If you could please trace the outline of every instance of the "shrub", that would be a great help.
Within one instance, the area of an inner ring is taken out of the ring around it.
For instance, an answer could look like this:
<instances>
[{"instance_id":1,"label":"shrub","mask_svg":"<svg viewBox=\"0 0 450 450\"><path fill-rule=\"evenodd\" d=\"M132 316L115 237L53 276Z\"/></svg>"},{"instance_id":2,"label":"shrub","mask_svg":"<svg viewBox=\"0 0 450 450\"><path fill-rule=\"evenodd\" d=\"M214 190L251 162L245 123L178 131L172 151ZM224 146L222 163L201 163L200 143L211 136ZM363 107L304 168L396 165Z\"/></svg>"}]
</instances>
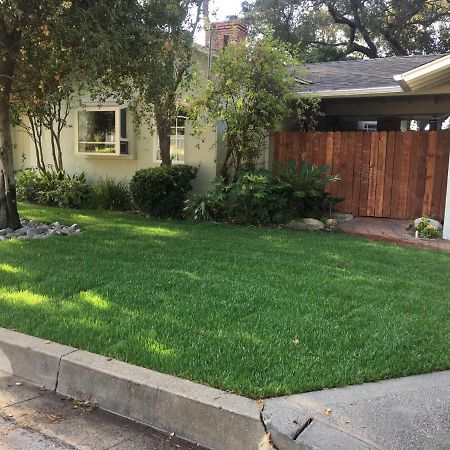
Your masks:
<instances>
[{"instance_id":1,"label":"shrub","mask_svg":"<svg viewBox=\"0 0 450 450\"><path fill-rule=\"evenodd\" d=\"M225 214L234 222L240 224L259 224L280 223L286 220L287 210L287 203L283 196L278 184L273 182L269 174L261 173L254 174L249 173L242 176L237 182L227 186L227 200L225 204Z\"/></svg>"},{"instance_id":2,"label":"shrub","mask_svg":"<svg viewBox=\"0 0 450 450\"><path fill-rule=\"evenodd\" d=\"M287 203L277 185L269 173L263 172L257 173L248 173L241 176L235 183L225 184L223 178L216 179L215 190L187 201L185 209L185 217L191 220L224 220L239 224L262 224L279 223L285 221L287 217Z\"/></svg>"},{"instance_id":3,"label":"shrub","mask_svg":"<svg viewBox=\"0 0 450 450\"><path fill-rule=\"evenodd\" d=\"M225 216L225 208L227 196L223 183L223 178L218 178L215 183L215 190L199 195L185 201L184 216L187 220L200 221L222 221Z\"/></svg>"},{"instance_id":4,"label":"shrub","mask_svg":"<svg viewBox=\"0 0 450 450\"><path fill-rule=\"evenodd\" d=\"M89 187L84 173L71 176L64 171L58 171L49 170L45 172L41 172L36 169L27 169L20 172L17 177L17 182L18 200L24 200L33 201L51 206L57 206L67 208L80 208L85 201L89 191Z\"/></svg>"},{"instance_id":5,"label":"shrub","mask_svg":"<svg viewBox=\"0 0 450 450\"><path fill-rule=\"evenodd\" d=\"M163 166L139 170L133 177L130 184L130 189L133 201L140 210L153 216L178 218L182 216L183 208L187 194L192 188L191 182L195 179L198 169L187 165L177 165L173 166Z\"/></svg>"},{"instance_id":6,"label":"shrub","mask_svg":"<svg viewBox=\"0 0 450 450\"><path fill-rule=\"evenodd\" d=\"M36 169L33 168L21 170L17 173L16 178L17 199L20 201L37 201L37 194L39 190L41 177L41 172Z\"/></svg>"},{"instance_id":7,"label":"shrub","mask_svg":"<svg viewBox=\"0 0 450 450\"><path fill-rule=\"evenodd\" d=\"M332 176L327 175L329 168L325 166L316 167L306 162L299 166L293 161L288 161L285 165L277 164L277 176L265 171L260 171L256 173L244 173L235 183L225 184L223 178L217 180L213 191L186 201L184 212L186 218L192 220L225 220L240 224L261 224L282 223L294 217L313 217L319 219L332 213L336 204L342 200L331 196L322 188L327 185L340 179L338 175Z\"/></svg>"},{"instance_id":8,"label":"shrub","mask_svg":"<svg viewBox=\"0 0 450 450\"><path fill-rule=\"evenodd\" d=\"M439 231L436 227L431 224L430 219L429 217L422 217L420 221L416 224L412 224L414 229L418 232L420 237L431 239L435 239L440 236L439 235Z\"/></svg>"},{"instance_id":9,"label":"shrub","mask_svg":"<svg viewBox=\"0 0 450 450\"><path fill-rule=\"evenodd\" d=\"M288 202L290 210L296 215L300 217L306 216L319 218L323 216L332 213L336 204L343 200L331 196L325 192L324 187L340 180L340 175L328 175L330 169L327 165L319 166L311 165L306 161L302 161L297 163L293 160L289 160L283 165L276 161L275 166L277 175L275 176L279 183Z\"/></svg>"},{"instance_id":10,"label":"shrub","mask_svg":"<svg viewBox=\"0 0 450 450\"><path fill-rule=\"evenodd\" d=\"M89 207L97 209L110 210L127 211L132 208L131 194L130 193L128 183L123 180L116 180L109 178L102 179L99 179L92 184L88 198L87 203Z\"/></svg>"}]
</instances>

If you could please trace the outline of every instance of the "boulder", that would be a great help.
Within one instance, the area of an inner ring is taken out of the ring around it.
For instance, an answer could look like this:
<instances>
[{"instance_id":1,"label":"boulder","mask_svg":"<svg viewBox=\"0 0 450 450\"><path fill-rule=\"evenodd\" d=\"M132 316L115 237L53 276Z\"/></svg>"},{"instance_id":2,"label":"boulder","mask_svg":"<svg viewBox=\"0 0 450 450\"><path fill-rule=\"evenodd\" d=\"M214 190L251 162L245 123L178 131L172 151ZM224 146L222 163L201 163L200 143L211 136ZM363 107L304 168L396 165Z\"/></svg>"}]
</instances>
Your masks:
<instances>
[{"instance_id":1,"label":"boulder","mask_svg":"<svg viewBox=\"0 0 450 450\"><path fill-rule=\"evenodd\" d=\"M26 235L29 237L33 237L39 234L39 231L37 229L33 228L28 228L26 232Z\"/></svg>"},{"instance_id":2,"label":"boulder","mask_svg":"<svg viewBox=\"0 0 450 450\"><path fill-rule=\"evenodd\" d=\"M295 230L311 230L309 231L323 230L325 227L324 223L323 223L319 220L311 218L307 218L303 219L299 219L293 220L286 225L289 228Z\"/></svg>"},{"instance_id":3,"label":"boulder","mask_svg":"<svg viewBox=\"0 0 450 450\"><path fill-rule=\"evenodd\" d=\"M13 231L11 228L7 228L0 230L0 236L5 236L9 235L14 232Z\"/></svg>"},{"instance_id":4,"label":"boulder","mask_svg":"<svg viewBox=\"0 0 450 450\"><path fill-rule=\"evenodd\" d=\"M439 221L432 219L428 219L430 224L440 231L443 227L441 223ZM420 224L424 218L422 217L421 217L414 220L414 225L416 226Z\"/></svg>"},{"instance_id":5,"label":"boulder","mask_svg":"<svg viewBox=\"0 0 450 450\"><path fill-rule=\"evenodd\" d=\"M337 222L338 224L341 223L347 222L352 220L355 217L351 214L339 213L335 213L334 215L333 213L333 217Z\"/></svg>"},{"instance_id":6,"label":"boulder","mask_svg":"<svg viewBox=\"0 0 450 450\"><path fill-rule=\"evenodd\" d=\"M26 236L28 228L26 227L21 227L13 232L13 235L17 237L22 236Z\"/></svg>"},{"instance_id":7,"label":"boulder","mask_svg":"<svg viewBox=\"0 0 450 450\"><path fill-rule=\"evenodd\" d=\"M333 219L328 219L325 221L325 225L328 230L335 230L337 228L337 224L338 224L337 220Z\"/></svg>"}]
</instances>

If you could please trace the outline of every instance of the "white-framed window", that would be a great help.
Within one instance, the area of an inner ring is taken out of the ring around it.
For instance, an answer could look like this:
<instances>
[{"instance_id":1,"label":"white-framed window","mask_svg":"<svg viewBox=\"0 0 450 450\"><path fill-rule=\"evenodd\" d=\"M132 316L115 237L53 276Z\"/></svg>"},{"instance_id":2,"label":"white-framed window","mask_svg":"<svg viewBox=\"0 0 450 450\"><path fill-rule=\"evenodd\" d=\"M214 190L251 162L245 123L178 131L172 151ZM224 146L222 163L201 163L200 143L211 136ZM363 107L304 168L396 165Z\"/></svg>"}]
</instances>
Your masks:
<instances>
[{"instance_id":1,"label":"white-framed window","mask_svg":"<svg viewBox=\"0 0 450 450\"><path fill-rule=\"evenodd\" d=\"M127 111L126 107L114 106L87 106L77 111L76 144L76 153L85 154L122 156L129 154L129 145L127 133Z\"/></svg>"},{"instance_id":2,"label":"white-framed window","mask_svg":"<svg viewBox=\"0 0 450 450\"><path fill-rule=\"evenodd\" d=\"M173 163L177 163L181 164L184 163L185 153L185 134L187 117L181 113L178 113L177 117L174 120L171 128L170 145L170 156ZM161 156L160 152L159 141L156 136L157 141L155 159L156 162L161 162Z\"/></svg>"}]
</instances>

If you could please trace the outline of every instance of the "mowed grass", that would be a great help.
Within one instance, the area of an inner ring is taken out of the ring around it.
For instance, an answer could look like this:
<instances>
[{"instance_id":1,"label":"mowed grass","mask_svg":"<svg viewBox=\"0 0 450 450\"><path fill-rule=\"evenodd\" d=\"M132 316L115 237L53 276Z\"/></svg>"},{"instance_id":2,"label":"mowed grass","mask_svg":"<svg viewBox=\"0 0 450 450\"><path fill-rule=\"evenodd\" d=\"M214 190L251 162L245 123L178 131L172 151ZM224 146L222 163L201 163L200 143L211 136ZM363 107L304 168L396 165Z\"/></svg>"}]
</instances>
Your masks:
<instances>
[{"instance_id":1,"label":"mowed grass","mask_svg":"<svg viewBox=\"0 0 450 450\"><path fill-rule=\"evenodd\" d=\"M344 235L222 225L156 221L115 213L61 210L23 204L20 209L23 217L66 224L79 223L84 229L82 235L41 240L0 242L0 326L9 328L252 397L275 396L450 368L450 254L373 242Z\"/></svg>"}]
</instances>

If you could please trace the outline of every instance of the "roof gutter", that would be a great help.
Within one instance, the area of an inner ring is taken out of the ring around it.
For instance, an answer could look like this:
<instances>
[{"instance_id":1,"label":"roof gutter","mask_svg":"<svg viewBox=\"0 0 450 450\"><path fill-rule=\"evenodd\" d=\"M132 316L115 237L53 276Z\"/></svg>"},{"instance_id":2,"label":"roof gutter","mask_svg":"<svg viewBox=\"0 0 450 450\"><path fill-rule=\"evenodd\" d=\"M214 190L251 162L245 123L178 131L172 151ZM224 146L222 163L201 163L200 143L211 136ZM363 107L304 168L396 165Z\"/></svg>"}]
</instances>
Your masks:
<instances>
[{"instance_id":1,"label":"roof gutter","mask_svg":"<svg viewBox=\"0 0 450 450\"><path fill-rule=\"evenodd\" d=\"M309 95L310 96L317 96L329 98L346 98L368 96L382 96L388 94L392 94L401 93L405 91L399 86L385 86L381 87L362 88L354 89L329 90L297 92L301 96Z\"/></svg>"}]
</instances>

